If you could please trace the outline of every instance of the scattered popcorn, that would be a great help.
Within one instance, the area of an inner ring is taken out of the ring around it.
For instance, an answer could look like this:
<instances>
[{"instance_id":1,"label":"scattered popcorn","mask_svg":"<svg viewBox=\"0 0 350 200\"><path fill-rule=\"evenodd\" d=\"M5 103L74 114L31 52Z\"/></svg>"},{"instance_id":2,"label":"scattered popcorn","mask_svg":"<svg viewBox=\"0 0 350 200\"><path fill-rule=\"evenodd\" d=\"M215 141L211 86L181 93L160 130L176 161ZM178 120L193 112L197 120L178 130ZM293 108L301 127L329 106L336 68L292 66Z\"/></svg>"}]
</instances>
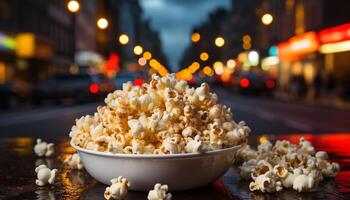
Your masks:
<instances>
[{"instance_id":1,"label":"scattered popcorn","mask_svg":"<svg viewBox=\"0 0 350 200\"><path fill-rule=\"evenodd\" d=\"M311 143L300 137L300 141L298 145L289 142L285 140L281 141L277 141L273 146L268 140L258 146L257 150L253 150L247 145L246 145L237 151L236 161L242 162L240 169L240 175L245 179L253 179L248 188L252 191L273 192L281 191L284 188L292 188L299 192L307 192L314 191L320 182L326 177L335 177L339 169L339 165L336 163L331 163L327 160L328 156L326 152L322 151L316 152Z\"/></svg>"},{"instance_id":2,"label":"scattered popcorn","mask_svg":"<svg viewBox=\"0 0 350 200\"><path fill-rule=\"evenodd\" d=\"M52 143L43 142L39 137L36 142L37 142L35 146L34 147L34 151L39 157L43 157L43 156L47 157L51 156L54 152L54 144Z\"/></svg>"},{"instance_id":3,"label":"scattered popcorn","mask_svg":"<svg viewBox=\"0 0 350 200\"><path fill-rule=\"evenodd\" d=\"M43 186L47 184L52 184L54 183L57 170L58 169L50 169L45 165L41 165L37 167L36 167L35 171L37 174L36 184L39 186Z\"/></svg>"},{"instance_id":4,"label":"scattered popcorn","mask_svg":"<svg viewBox=\"0 0 350 200\"><path fill-rule=\"evenodd\" d=\"M160 183L156 183L158 184L155 184L154 189L149 191L148 196L148 200L171 200L172 196L171 193L167 193L168 191L168 185L161 185Z\"/></svg>"},{"instance_id":5,"label":"scattered popcorn","mask_svg":"<svg viewBox=\"0 0 350 200\"><path fill-rule=\"evenodd\" d=\"M127 179L122 177L123 176L118 176L120 177L111 180L112 185L109 187L107 187L104 193L104 197L108 200L114 199L117 200L121 200L125 198L127 194L128 190L129 186L130 188L130 183Z\"/></svg>"},{"instance_id":6,"label":"scattered popcorn","mask_svg":"<svg viewBox=\"0 0 350 200\"><path fill-rule=\"evenodd\" d=\"M65 164L66 162L66 164L74 169L78 169L79 170L83 169L83 164L78 153L75 153L67 157L64 161Z\"/></svg>"},{"instance_id":7,"label":"scattered popcorn","mask_svg":"<svg viewBox=\"0 0 350 200\"><path fill-rule=\"evenodd\" d=\"M217 95L210 92L208 84L204 83L198 88L190 88L185 80L176 80L174 73L163 77L153 75L149 84L145 83L141 86L134 86L130 83L123 84L122 90L117 90L107 95L105 99L106 106L98 106L96 114L84 116L76 120L76 124L71 129L70 136L74 144L83 148L96 151L113 153L136 154L167 154L198 153L236 146L247 142L247 140L250 130L243 122L236 123L232 118L232 113L230 108L217 103Z\"/></svg>"}]
</instances>

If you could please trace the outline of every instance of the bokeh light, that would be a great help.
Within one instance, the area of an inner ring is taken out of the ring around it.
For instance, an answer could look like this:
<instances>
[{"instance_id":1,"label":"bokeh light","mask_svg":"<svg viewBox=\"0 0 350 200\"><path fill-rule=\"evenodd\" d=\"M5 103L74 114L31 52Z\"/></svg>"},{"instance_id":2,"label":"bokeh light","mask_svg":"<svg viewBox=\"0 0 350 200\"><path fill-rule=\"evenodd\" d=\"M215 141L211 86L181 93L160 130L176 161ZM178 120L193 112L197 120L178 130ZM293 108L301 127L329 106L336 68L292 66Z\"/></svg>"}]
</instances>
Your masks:
<instances>
[{"instance_id":1,"label":"bokeh light","mask_svg":"<svg viewBox=\"0 0 350 200\"><path fill-rule=\"evenodd\" d=\"M219 47L222 47L225 43L225 42L224 38L220 37L217 37L215 40L215 45Z\"/></svg>"},{"instance_id":2,"label":"bokeh light","mask_svg":"<svg viewBox=\"0 0 350 200\"><path fill-rule=\"evenodd\" d=\"M248 59L251 65L254 66L258 65L259 61L259 53L256 51L250 51L248 54Z\"/></svg>"},{"instance_id":3,"label":"bokeh light","mask_svg":"<svg viewBox=\"0 0 350 200\"><path fill-rule=\"evenodd\" d=\"M129 37L125 34L123 34L119 36L119 42L124 45L126 45L129 41Z\"/></svg>"},{"instance_id":4,"label":"bokeh light","mask_svg":"<svg viewBox=\"0 0 350 200\"><path fill-rule=\"evenodd\" d=\"M224 70L223 65L223 63L219 61L218 61L214 63L213 66L214 70L217 75L221 75L222 74Z\"/></svg>"},{"instance_id":5,"label":"bokeh light","mask_svg":"<svg viewBox=\"0 0 350 200\"><path fill-rule=\"evenodd\" d=\"M147 64L147 60L143 57L140 57L138 60L138 64L142 66L145 66Z\"/></svg>"},{"instance_id":6,"label":"bokeh light","mask_svg":"<svg viewBox=\"0 0 350 200\"><path fill-rule=\"evenodd\" d=\"M200 55L200 59L203 61L207 61L209 57L208 53L204 52L203 51Z\"/></svg>"},{"instance_id":7,"label":"bokeh light","mask_svg":"<svg viewBox=\"0 0 350 200\"><path fill-rule=\"evenodd\" d=\"M137 55L138 55L142 54L143 50L143 49L140 45L136 45L133 50L133 52Z\"/></svg>"},{"instance_id":8,"label":"bokeh light","mask_svg":"<svg viewBox=\"0 0 350 200\"><path fill-rule=\"evenodd\" d=\"M236 61L232 59L229 59L227 62L227 67L230 69L234 69L236 66Z\"/></svg>"},{"instance_id":9,"label":"bokeh light","mask_svg":"<svg viewBox=\"0 0 350 200\"><path fill-rule=\"evenodd\" d=\"M200 34L198 33L193 33L191 37L192 41L194 42L198 42L200 39Z\"/></svg>"},{"instance_id":10,"label":"bokeh light","mask_svg":"<svg viewBox=\"0 0 350 200\"><path fill-rule=\"evenodd\" d=\"M271 24L273 20L273 16L271 14L267 13L263 15L261 19L262 23L265 25L270 25Z\"/></svg>"},{"instance_id":11,"label":"bokeh light","mask_svg":"<svg viewBox=\"0 0 350 200\"><path fill-rule=\"evenodd\" d=\"M80 7L80 5L78 1L74 0L70 0L67 5L67 7L70 12L75 13L79 11Z\"/></svg>"},{"instance_id":12,"label":"bokeh light","mask_svg":"<svg viewBox=\"0 0 350 200\"><path fill-rule=\"evenodd\" d=\"M143 57L147 60L150 60L152 58L152 54L148 51L146 51L143 53Z\"/></svg>"},{"instance_id":13,"label":"bokeh light","mask_svg":"<svg viewBox=\"0 0 350 200\"><path fill-rule=\"evenodd\" d=\"M97 24L98 28L102 29L106 29L108 26L108 20L106 18L102 17L98 19Z\"/></svg>"}]
</instances>

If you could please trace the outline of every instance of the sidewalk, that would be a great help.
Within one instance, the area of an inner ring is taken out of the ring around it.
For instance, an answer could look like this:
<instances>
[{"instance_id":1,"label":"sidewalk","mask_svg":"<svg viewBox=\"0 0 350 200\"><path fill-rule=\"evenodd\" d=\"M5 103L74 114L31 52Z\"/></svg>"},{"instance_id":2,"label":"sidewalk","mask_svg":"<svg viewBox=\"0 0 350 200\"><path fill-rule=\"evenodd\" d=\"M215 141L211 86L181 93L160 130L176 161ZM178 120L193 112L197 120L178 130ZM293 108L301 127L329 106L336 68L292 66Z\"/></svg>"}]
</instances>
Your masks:
<instances>
[{"instance_id":1,"label":"sidewalk","mask_svg":"<svg viewBox=\"0 0 350 200\"><path fill-rule=\"evenodd\" d=\"M350 102L348 101L342 100L342 99L338 97L320 98L316 100L315 99L299 98L293 96L287 93L280 92L276 92L274 95L275 98L282 101L286 101L299 103L303 103L309 105L315 105L319 106L326 107L334 108L342 110L350 110Z\"/></svg>"}]
</instances>

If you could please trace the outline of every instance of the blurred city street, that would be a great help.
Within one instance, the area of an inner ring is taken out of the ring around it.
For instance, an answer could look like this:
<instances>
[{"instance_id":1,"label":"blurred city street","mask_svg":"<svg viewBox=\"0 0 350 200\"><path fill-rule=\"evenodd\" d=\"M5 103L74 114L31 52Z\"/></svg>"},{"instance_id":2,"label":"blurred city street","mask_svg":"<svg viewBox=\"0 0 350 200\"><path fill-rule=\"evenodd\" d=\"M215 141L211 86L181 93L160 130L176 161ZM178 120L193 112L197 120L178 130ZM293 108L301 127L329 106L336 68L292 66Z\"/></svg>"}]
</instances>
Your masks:
<instances>
[{"instance_id":1,"label":"blurred city street","mask_svg":"<svg viewBox=\"0 0 350 200\"><path fill-rule=\"evenodd\" d=\"M101 166L96 170L88 169L81 150L91 150L89 154L100 153L105 157L122 159L117 169L130 169L120 165L125 163L124 158L137 159L151 158L156 172L142 174L152 175L159 183L158 172L166 172L157 165L163 161L184 160L185 175L179 175L177 165L169 165L175 170L167 174L175 179L166 184L196 181L186 166L192 162L190 156L202 163L201 155L214 160L200 165L203 170L208 163L208 175L220 169L223 174L208 186L197 190L174 193L175 199L345 199L350 197L350 0L48 0L0 0L0 149L1 153L0 182L0 199L71 199L103 199L104 183L89 172L106 171ZM58 169L57 181L51 188L36 187L34 168L43 163ZM145 199L146 193L131 191L127 199ZM66 158L73 162L73 156L79 170L67 168ZM122 176L129 179L128 175L120 173L105 180ZM98 165L105 162L96 156L94 160ZM210 92L217 93L220 105L216 105L216 96ZM231 165L233 159L243 166ZM131 175L137 178L143 177L131 171ZM242 178L251 178L255 181L250 183ZM218 163L225 160L226 169ZM202 176L196 165L190 165ZM75 124L72 138L68 135ZM86 170L80 172L82 161ZM262 167L260 160L270 164ZM222 152L228 155L217 159ZM15 160L7 168L9 159ZM117 172L112 164L111 171ZM296 178L305 174L301 180ZM181 176L185 181L178 181Z\"/></svg>"},{"instance_id":2,"label":"blurred city street","mask_svg":"<svg viewBox=\"0 0 350 200\"><path fill-rule=\"evenodd\" d=\"M303 133L342 133L350 130L350 124L348 120L350 117L350 110L341 110L334 108L311 104L287 102L276 100L271 100L263 97L257 98L249 96L243 96L235 94L223 89L217 88L214 90L218 93L220 102L231 107L236 121L244 120L251 127L253 139L259 135L271 135ZM0 137L44 137L50 139L59 139L67 137L75 119L86 114L92 114L96 111L96 107L103 102L99 103L93 103L82 105L56 106L49 106L46 108L39 108L22 112L4 113L0 114L0 125L1 133Z\"/></svg>"}]
</instances>

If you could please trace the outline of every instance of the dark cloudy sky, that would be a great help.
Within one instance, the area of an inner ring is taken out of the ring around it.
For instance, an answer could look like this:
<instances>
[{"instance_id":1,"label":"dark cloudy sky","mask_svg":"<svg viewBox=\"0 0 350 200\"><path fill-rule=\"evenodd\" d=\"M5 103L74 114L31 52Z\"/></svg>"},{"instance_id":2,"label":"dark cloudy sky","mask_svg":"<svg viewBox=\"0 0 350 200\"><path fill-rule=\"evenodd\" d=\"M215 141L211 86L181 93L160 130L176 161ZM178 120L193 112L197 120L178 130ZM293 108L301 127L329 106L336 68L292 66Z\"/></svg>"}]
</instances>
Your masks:
<instances>
[{"instance_id":1,"label":"dark cloudy sky","mask_svg":"<svg viewBox=\"0 0 350 200\"><path fill-rule=\"evenodd\" d=\"M141 6L144 12L143 18L150 19L152 27L160 33L162 44L162 48L166 55L173 71L177 71L180 60L187 46L190 42L190 35L193 27L206 21L210 12L218 8L225 8L229 9L231 5L231 0L140 0Z\"/></svg>"}]
</instances>

